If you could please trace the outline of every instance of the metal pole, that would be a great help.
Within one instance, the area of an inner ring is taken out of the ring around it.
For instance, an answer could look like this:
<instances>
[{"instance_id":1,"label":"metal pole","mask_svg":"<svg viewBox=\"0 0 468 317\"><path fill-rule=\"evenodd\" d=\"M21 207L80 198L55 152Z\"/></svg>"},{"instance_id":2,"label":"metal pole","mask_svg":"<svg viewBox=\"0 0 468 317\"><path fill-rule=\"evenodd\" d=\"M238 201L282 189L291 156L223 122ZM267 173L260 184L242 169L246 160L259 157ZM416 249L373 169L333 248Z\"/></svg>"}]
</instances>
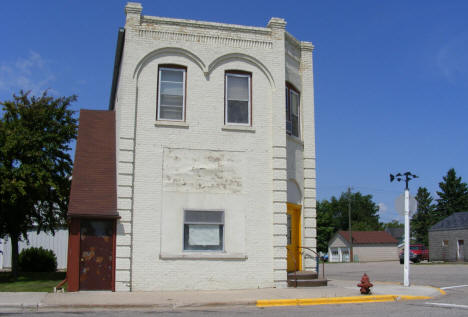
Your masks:
<instances>
[{"instance_id":1,"label":"metal pole","mask_svg":"<svg viewBox=\"0 0 468 317\"><path fill-rule=\"evenodd\" d=\"M410 234L409 211L409 189L407 188L406 187L405 192L404 212L405 220L405 232L404 255L404 286L408 287L410 286L409 275L410 267L409 263L410 245Z\"/></svg>"},{"instance_id":2,"label":"metal pole","mask_svg":"<svg viewBox=\"0 0 468 317\"><path fill-rule=\"evenodd\" d=\"M350 250L350 262L353 262L353 248L352 233L351 214L351 189L352 188L348 187L348 214L349 232Z\"/></svg>"}]
</instances>

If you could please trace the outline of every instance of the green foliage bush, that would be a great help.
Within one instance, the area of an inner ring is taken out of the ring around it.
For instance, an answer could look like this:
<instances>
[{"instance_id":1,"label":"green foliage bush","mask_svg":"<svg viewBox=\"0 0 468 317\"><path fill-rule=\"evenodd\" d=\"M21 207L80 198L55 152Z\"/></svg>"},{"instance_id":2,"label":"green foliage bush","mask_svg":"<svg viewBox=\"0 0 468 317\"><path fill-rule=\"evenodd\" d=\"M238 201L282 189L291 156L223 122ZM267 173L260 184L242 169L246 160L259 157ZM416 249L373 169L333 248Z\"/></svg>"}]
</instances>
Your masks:
<instances>
[{"instance_id":1,"label":"green foliage bush","mask_svg":"<svg viewBox=\"0 0 468 317\"><path fill-rule=\"evenodd\" d=\"M32 247L30 248L22 250L19 255L19 259L18 259L20 271L25 272L55 272L57 269L57 259L55 254L52 250L48 250L41 248Z\"/></svg>"}]
</instances>

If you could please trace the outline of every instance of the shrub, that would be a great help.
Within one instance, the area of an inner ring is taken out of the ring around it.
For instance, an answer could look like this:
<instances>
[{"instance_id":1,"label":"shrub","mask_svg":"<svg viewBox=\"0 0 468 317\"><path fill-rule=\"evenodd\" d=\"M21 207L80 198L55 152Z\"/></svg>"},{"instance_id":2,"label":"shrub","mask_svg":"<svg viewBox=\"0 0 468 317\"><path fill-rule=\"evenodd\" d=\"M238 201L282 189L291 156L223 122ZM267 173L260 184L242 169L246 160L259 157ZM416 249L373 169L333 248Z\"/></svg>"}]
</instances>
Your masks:
<instances>
[{"instance_id":1,"label":"shrub","mask_svg":"<svg viewBox=\"0 0 468 317\"><path fill-rule=\"evenodd\" d=\"M57 260L56 256L52 250L47 250L42 248L30 247L32 248L24 249L20 252L18 261L20 271L25 272L55 272L57 268Z\"/></svg>"}]
</instances>

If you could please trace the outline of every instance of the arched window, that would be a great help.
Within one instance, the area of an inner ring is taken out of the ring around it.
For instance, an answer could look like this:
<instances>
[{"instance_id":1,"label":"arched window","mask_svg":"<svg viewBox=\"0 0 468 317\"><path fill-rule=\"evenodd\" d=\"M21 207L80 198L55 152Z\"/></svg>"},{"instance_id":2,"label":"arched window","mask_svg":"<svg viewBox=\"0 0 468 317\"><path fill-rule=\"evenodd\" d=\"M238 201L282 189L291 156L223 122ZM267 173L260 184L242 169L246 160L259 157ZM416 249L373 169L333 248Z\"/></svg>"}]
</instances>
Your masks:
<instances>
[{"instance_id":1,"label":"arched window","mask_svg":"<svg viewBox=\"0 0 468 317\"><path fill-rule=\"evenodd\" d=\"M181 121L185 121L186 84L186 74L187 70L186 67L177 65L159 65L158 74L157 120Z\"/></svg>"}]
</instances>

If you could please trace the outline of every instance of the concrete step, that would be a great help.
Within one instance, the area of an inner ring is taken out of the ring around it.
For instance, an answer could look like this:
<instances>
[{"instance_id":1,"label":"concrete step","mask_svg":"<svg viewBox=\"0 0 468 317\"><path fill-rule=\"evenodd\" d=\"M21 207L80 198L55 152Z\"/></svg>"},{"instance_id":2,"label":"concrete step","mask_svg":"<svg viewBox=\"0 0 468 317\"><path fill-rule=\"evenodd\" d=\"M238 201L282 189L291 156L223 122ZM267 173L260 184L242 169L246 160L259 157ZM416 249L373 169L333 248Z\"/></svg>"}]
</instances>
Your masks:
<instances>
[{"instance_id":1,"label":"concrete step","mask_svg":"<svg viewBox=\"0 0 468 317\"><path fill-rule=\"evenodd\" d=\"M288 286L291 287L308 287L327 286L327 280L325 279L318 279L317 273L312 271L298 271L296 272L292 272L288 273L287 278Z\"/></svg>"},{"instance_id":2,"label":"concrete step","mask_svg":"<svg viewBox=\"0 0 468 317\"><path fill-rule=\"evenodd\" d=\"M325 279L318 279L306 280L302 280L298 279L297 281L295 280L288 280L288 287L312 287L327 286L327 282L329 282Z\"/></svg>"},{"instance_id":3,"label":"concrete step","mask_svg":"<svg viewBox=\"0 0 468 317\"><path fill-rule=\"evenodd\" d=\"M312 271L298 271L296 272L289 272L288 275L288 279L295 279L297 276L297 279L304 279L302 280L311 279L317 279L317 273Z\"/></svg>"}]
</instances>

